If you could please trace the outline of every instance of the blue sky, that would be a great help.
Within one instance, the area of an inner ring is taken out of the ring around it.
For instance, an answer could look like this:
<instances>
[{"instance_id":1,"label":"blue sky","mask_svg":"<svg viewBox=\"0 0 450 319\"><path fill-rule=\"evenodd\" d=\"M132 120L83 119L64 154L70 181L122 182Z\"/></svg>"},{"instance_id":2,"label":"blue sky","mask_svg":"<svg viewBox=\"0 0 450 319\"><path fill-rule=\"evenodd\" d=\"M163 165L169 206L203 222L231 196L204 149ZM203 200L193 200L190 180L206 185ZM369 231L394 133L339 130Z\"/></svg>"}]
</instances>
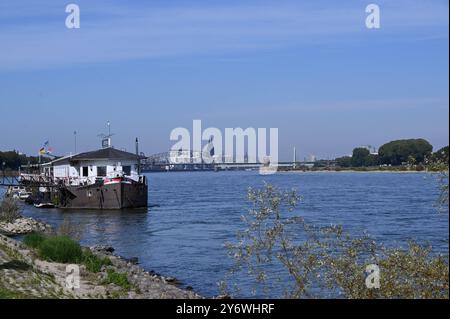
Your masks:
<instances>
[{"instance_id":1,"label":"blue sky","mask_svg":"<svg viewBox=\"0 0 450 319\"><path fill-rule=\"evenodd\" d=\"M381 7L381 29L371 31L365 27L365 7L372 1L262 1L186 1L19 1L1 0L0 5L0 149L16 149L34 155L47 137L58 155L73 151L73 130L78 131L78 150L89 150L100 145L97 134L106 131L106 122L111 120L115 146L132 150L134 137L141 137L142 150L149 154L165 151L174 143L169 140L170 131L177 127L191 128L193 119L202 119L204 127L279 127L280 159L291 159L293 146L297 147L301 157L314 154L324 158L347 154L356 146L368 144L378 146L392 139L425 137L437 148L448 144L449 119L448 0L424 0L373 1ZM81 29L68 30L65 25L67 3L77 3L81 10Z\"/></svg>"}]
</instances>

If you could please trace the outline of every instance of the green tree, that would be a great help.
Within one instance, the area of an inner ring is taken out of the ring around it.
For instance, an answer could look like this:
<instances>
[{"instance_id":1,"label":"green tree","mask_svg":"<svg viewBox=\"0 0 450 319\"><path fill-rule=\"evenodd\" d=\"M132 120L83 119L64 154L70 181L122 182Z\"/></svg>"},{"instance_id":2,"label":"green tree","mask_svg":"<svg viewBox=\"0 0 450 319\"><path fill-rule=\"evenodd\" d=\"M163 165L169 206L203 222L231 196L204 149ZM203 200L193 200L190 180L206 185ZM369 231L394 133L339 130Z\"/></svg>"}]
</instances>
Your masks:
<instances>
[{"instance_id":1,"label":"green tree","mask_svg":"<svg viewBox=\"0 0 450 319\"><path fill-rule=\"evenodd\" d=\"M360 147L361 148L356 148L353 150L352 161L352 166L354 167L358 167L369 166L367 165L369 162L370 152L368 149Z\"/></svg>"},{"instance_id":2,"label":"green tree","mask_svg":"<svg viewBox=\"0 0 450 319\"><path fill-rule=\"evenodd\" d=\"M408 162L408 159L414 158L415 163L423 163L426 157L430 156L432 152L433 148L431 144L427 141L423 139L410 139L406 140L400 140L392 141L382 146L379 151L379 157L381 164L388 164L396 166L401 165Z\"/></svg>"},{"instance_id":3,"label":"green tree","mask_svg":"<svg viewBox=\"0 0 450 319\"><path fill-rule=\"evenodd\" d=\"M449 160L449 146L445 146L437 151L431 155L430 159L430 163L436 163L445 164L448 168Z\"/></svg>"},{"instance_id":4,"label":"green tree","mask_svg":"<svg viewBox=\"0 0 450 319\"><path fill-rule=\"evenodd\" d=\"M439 210L449 212L449 148L450 147L446 146L437 151L430 156L427 161L427 170L437 173L436 174L440 191L440 194L438 202L438 206Z\"/></svg>"},{"instance_id":5,"label":"green tree","mask_svg":"<svg viewBox=\"0 0 450 319\"><path fill-rule=\"evenodd\" d=\"M375 166L379 165L379 156L374 154L370 154L367 159L366 166Z\"/></svg>"},{"instance_id":6,"label":"green tree","mask_svg":"<svg viewBox=\"0 0 450 319\"><path fill-rule=\"evenodd\" d=\"M0 152L0 169L14 170L18 170L21 165L34 164L39 164L39 157L28 156L24 154L21 154L14 150L12 151ZM46 157L42 157L40 161L44 163L50 160ZM3 168L3 163L5 164Z\"/></svg>"},{"instance_id":7,"label":"green tree","mask_svg":"<svg viewBox=\"0 0 450 319\"><path fill-rule=\"evenodd\" d=\"M342 156L344 157L336 158L337 165L340 167L351 167L352 165L352 157L348 156Z\"/></svg>"}]
</instances>

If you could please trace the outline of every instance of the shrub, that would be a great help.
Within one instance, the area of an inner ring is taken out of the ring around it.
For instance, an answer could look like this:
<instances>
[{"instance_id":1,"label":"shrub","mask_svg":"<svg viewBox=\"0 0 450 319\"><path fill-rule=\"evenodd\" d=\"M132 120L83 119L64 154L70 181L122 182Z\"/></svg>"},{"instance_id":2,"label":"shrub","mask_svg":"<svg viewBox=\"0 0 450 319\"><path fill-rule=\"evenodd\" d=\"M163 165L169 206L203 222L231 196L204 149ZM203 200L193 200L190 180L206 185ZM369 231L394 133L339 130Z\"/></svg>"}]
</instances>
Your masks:
<instances>
[{"instance_id":1,"label":"shrub","mask_svg":"<svg viewBox=\"0 0 450 319\"><path fill-rule=\"evenodd\" d=\"M306 298L326 296L363 299L368 298L426 298L449 298L449 264L448 255L441 256L433 253L431 247L423 247L413 242L406 248L386 248L374 241L369 236L354 237L344 231L341 226L319 227L308 223L300 216L295 216L294 211L300 198L295 191L287 192L281 191L268 184L262 189L249 191L249 196L252 206L247 215L242 217L246 228L239 232L235 243L227 243L228 253L235 263L230 274L243 273L250 277L254 282L253 294L259 292L267 294L275 289L282 288L286 298ZM367 289L366 283L367 265L377 265L381 272L381 289ZM228 295L231 282L236 292L240 292L239 281L228 281L220 284ZM272 267L278 264L282 270L276 273L271 272Z\"/></svg>"},{"instance_id":2,"label":"shrub","mask_svg":"<svg viewBox=\"0 0 450 319\"><path fill-rule=\"evenodd\" d=\"M43 234L39 233L30 233L32 234L28 234L25 236L23 241L26 246L36 249L39 248L46 238Z\"/></svg>"},{"instance_id":3,"label":"shrub","mask_svg":"<svg viewBox=\"0 0 450 319\"><path fill-rule=\"evenodd\" d=\"M82 260L83 252L81 246L75 241L65 236L56 236L45 239L38 248L39 254L41 257L49 261L63 263L78 263Z\"/></svg>"},{"instance_id":4,"label":"shrub","mask_svg":"<svg viewBox=\"0 0 450 319\"><path fill-rule=\"evenodd\" d=\"M112 270L108 270L108 275L106 281L107 284L114 284L121 287L125 289L129 289L131 285L130 284L126 273L119 273Z\"/></svg>"},{"instance_id":5,"label":"shrub","mask_svg":"<svg viewBox=\"0 0 450 319\"><path fill-rule=\"evenodd\" d=\"M10 223L15 221L16 219L20 218L19 209L17 203L13 198L7 197L1 201L0 208L0 222L5 222Z\"/></svg>"},{"instance_id":6,"label":"shrub","mask_svg":"<svg viewBox=\"0 0 450 319\"><path fill-rule=\"evenodd\" d=\"M416 165L415 169L417 170L415 171L424 171L425 169L425 167L421 164L417 165Z\"/></svg>"},{"instance_id":7,"label":"shrub","mask_svg":"<svg viewBox=\"0 0 450 319\"><path fill-rule=\"evenodd\" d=\"M91 252L90 250L87 250L83 252L83 259L82 263L85 265L87 270L91 272L96 273L100 272L103 266L111 266L112 264L111 260L107 257L103 258L98 257Z\"/></svg>"}]
</instances>

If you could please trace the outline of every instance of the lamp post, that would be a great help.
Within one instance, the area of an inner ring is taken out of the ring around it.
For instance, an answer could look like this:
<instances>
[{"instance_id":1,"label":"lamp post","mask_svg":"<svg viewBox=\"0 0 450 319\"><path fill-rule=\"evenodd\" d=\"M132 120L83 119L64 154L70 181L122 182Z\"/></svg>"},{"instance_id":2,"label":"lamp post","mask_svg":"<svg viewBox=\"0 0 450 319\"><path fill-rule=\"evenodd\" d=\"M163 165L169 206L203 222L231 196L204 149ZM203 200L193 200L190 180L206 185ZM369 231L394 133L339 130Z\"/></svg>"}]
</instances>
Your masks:
<instances>
[{"instance_id":1,"label":"lamp post","mask_svg":"<svg viewBox=\"0 0 450 319\"><path fill-rule=\"evenodd\" d=\"M74 152L75 150L74 154L77 154L77 131L74 131Z\"/></svg>"}]
</instances>

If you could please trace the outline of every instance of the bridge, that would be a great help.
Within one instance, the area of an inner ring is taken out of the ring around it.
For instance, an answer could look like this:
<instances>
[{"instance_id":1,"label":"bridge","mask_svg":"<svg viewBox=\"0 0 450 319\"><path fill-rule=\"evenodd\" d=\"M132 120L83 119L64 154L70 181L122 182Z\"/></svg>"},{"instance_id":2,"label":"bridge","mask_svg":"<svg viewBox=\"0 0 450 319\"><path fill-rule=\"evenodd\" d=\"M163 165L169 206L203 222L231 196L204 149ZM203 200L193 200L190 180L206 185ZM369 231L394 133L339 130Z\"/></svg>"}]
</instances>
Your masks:
<instances>
[{"instance_id":1,"label":"bridge","mask_svg":"<svg viewBox=\"0 0 450 319\"><path fill-rule=\"evenodd\" d=\"M200 170L218 170L257 169L269 165L269 160L265 163L258 162L255 160L249 160L246 156L244 162L235 162L233 158L226 156L219 158L216 156L212 156L206 152L186 151L179 150L181 151L172 151L160 153L152 155L141 161L141 168L143 172L158 171L177 171ZM314 166L316 162L295 161L297 162L281 162L277 163L277 167L291 167Z\"/></svg>"}]
</instances>

